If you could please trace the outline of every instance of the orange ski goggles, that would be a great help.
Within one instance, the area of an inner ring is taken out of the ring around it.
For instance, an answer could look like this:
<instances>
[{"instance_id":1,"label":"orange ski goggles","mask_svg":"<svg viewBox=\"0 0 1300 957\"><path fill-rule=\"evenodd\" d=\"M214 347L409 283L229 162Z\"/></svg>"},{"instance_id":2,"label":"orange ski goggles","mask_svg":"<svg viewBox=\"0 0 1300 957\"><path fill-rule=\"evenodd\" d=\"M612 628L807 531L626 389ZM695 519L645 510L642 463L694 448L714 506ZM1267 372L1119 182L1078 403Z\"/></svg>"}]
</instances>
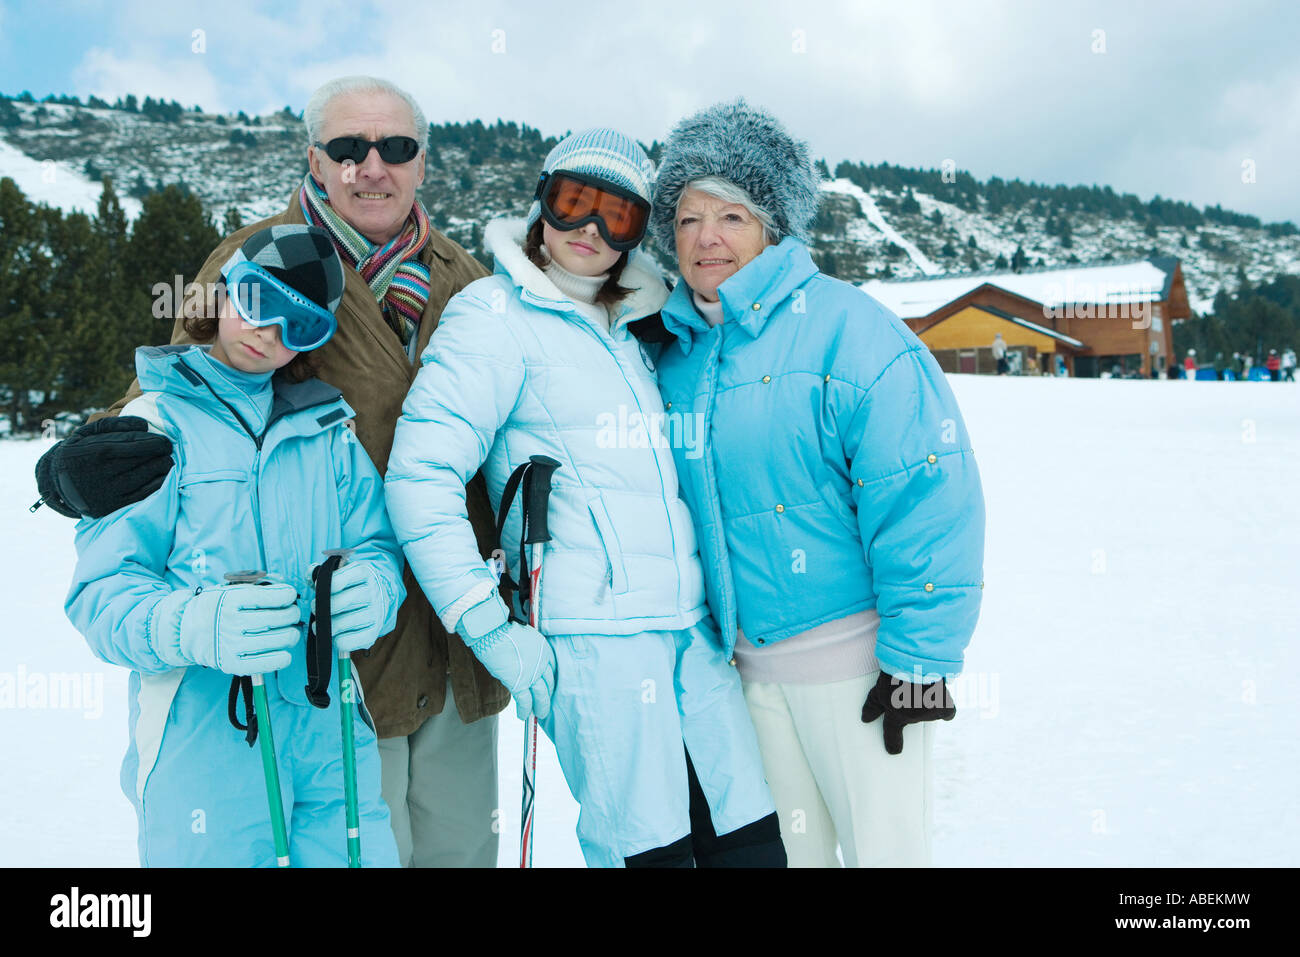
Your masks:
<instances>
[{"instance_id":1,"label":"orange ski goggles","mask_svg":"<svg viewBox=\"0 0 1300 957\"><path fill-rule=\"evenodd\" d=\"M564 231L575 229L593 221L609 247L621 251L630 250L639 244L645 232L651 209L650 204L635 193L598 178L567 171L559 171L551 173L542 172L534 198L539 201L542 215L553 228Z\"/></svg>"}]
</instances>

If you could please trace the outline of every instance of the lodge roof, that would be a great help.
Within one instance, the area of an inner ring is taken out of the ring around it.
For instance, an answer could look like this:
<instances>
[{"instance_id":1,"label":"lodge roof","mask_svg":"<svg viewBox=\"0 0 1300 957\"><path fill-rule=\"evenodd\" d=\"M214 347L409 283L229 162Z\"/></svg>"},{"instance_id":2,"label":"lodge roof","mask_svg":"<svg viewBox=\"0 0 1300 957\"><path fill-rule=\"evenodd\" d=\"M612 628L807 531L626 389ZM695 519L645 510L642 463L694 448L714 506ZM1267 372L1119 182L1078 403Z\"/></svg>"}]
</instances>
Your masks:
<instances>
[{"instance_id":1,"label":"lodge roof","mask_svg":"<svg viewBox=\"0 0 1300 957\"><path fill-rule=\"evenodd\" d=\"M1154 257L1117 263L1074 264L1063 267L1040 267L1014 272L1009 270L981 273L953 274L898 280L870 280L859 287L904 319L921 318L986 284L1049 307L1090 304L1105 305L1161 301L1169 298L1179 260L1175 257Z\"/></svg>"}]
</instances>

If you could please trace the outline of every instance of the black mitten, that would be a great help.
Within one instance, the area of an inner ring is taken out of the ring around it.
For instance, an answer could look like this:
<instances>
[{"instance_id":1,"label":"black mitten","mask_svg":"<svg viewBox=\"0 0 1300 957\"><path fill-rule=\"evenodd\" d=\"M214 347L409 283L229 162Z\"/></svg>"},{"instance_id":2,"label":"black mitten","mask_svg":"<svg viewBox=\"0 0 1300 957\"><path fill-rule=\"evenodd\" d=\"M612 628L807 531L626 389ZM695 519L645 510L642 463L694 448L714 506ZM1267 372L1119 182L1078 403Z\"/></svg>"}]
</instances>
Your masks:
<instances>
[{"instance_id":1,"label":"black mitten","mask_svg":"<svg viewBox=\"0 0 1300 957\"><path fill-rule=\"evenodd\" d=\"M101 419L78 428L71 436L55 445L38 460L35 472L39 492L44 503L64 516L99 518L144 498L160 488L173 465L171 440L162 434L148 432L147 421L137 416L118 416Z\"/></svg>"},{"instance_id":2,"label":"black mitten","mask_svg":"<svg viewBox=\"0 0 1300 957\"><path fill-rule=\"evenodd\" d=\"M928 685L914 684L895 677L882 670L875 684L868 694L862 710L862 721L867 724L884 715L883 729L886 751L893 756L902 752L903 746L903 729L907 724L936 720L952 720L955 716L956 708L943 680Z\"/></svg>"}]
</instances>

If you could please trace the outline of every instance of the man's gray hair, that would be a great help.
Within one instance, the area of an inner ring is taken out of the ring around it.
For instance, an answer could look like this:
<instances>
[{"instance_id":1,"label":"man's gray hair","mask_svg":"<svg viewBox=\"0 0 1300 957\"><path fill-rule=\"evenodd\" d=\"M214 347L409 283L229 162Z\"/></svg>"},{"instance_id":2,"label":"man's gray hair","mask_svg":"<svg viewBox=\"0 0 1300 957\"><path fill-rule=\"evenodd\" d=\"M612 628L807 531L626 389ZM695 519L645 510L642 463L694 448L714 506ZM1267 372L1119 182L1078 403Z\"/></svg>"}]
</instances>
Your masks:
<instances>
[{"instance_id":1,"label":"man's gray hair","mask_svg":"<svg viewBox=\"0 0 1300 957\"><path fill-rule=\"evenodd\" d=\"M327 105L338 97L353 94L387 93L405 102L411 110L414 125L413 134L422 150L427 148L428 124L424 113L413 97L395 84L380 78L363 75L353 75L330 80L315 91L304 111L304 120L309 146L321 141L324 116Z\"/></svg>"},{"instance_id":2,"label":"man's gray hair","mask_svg":"<svg viewBox=\"0 0 1300 957\"><path fill-rule=\"evenodd\" d=\"M781 237L773 216L770 212L757 204L745 189L729 179L719 176L707 176L688 181L679 196L677 206L680 210L681 200L689 189L697 190L724 202L743 205L763 226L765 241L773 245L780 243Z\"/></svg>"}]
</instances>

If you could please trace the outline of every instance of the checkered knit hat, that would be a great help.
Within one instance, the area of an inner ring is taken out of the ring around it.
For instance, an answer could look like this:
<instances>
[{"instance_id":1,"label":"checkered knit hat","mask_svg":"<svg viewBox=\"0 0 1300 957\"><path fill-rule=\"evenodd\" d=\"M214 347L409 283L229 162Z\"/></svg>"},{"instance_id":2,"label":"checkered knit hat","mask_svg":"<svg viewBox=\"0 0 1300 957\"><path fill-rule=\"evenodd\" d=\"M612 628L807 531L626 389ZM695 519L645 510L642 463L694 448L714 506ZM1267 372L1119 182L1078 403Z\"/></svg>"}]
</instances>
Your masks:
<instances>
[{"instance_id":1,"label":"checkered knit hat","mask_svg":"<svg viewBox=\"0 0 1300 957\"><path fill-rule=\"evenodd\" d=\"M636 142L618 131L607 128L593 128L572 134L556 145L546 157L542 172L568 171L595 177L632 192L649 202L655 166ZM540 201L534 200L527 215L526 228L530 227L540 216Z\"/></svg>"},{"instance_id":2,"label":"checkered knit hat","mask_svg":"<svg viewBox=\"0 0 1300 957\"><path fill-rule=\"evenodd\" d=\"M341 301L344 288L343 264L327 231L312 225L282 224L265 228L251 234L221 268L224 277L237 262L250 261L263 268L266 272L332 313L336 311Z\"/></svg>"}]
</instances>

